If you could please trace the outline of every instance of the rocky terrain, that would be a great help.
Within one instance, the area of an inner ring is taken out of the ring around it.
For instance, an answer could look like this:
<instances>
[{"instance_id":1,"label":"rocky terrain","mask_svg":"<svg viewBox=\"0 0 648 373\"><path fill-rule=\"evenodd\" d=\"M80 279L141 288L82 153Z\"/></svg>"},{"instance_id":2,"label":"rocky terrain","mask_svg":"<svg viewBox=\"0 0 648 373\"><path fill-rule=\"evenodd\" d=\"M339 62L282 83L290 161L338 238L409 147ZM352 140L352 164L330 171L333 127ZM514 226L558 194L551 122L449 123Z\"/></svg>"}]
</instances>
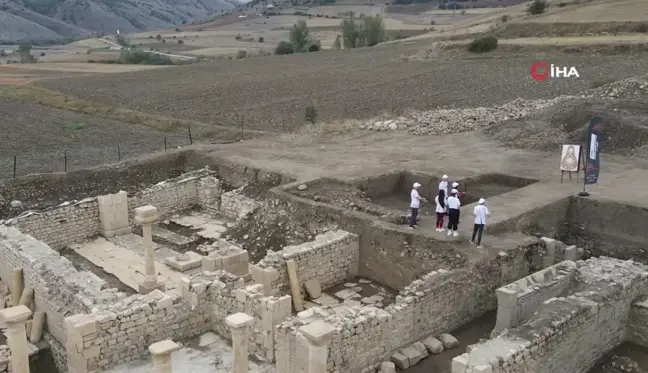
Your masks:
<instances>
[{"instance_id":1,"label":"rocky terrain","mask_svg":"<svg viewBox=\"0 0 648 373\"><path fill-rule=\"evenodd\" d=\"M377 131L406 130L416 135L439 135L480 130L512 147L539 150L552 150L565 143L582 143L586 140L588 122L595 115L600 115L604 118L607 134L601 141L603 149L612 153L635 154L644 152L648 143L648 109L644 106L648 97L648 81L645 77L626 79L589 90L574 96L562 96L552 99L527 100L519 98L499 106L458 109L442 109L418 112L388 120L372 120L361 125L362 129Z\"/></svg>"},{"instance_id":2,"label":"rocky terrain","mask_svg":"<svg viewBox=\"0 0 648 373\"><path fill-rule=\"evenodd\" d=\"M136 2L124 0L75 0L35 2L20 0L0 0L0 42L19 42L52 41L63 39L87 37L93 34L107 33L114 34L118 28L124 32L134 32L153 29L174 27L181 24L205 18L222 10L229 10L241 3L236 0L209 0L205 1L189 0L172 1L168 0L145 0Z\"/></svg>"}]
</instances>

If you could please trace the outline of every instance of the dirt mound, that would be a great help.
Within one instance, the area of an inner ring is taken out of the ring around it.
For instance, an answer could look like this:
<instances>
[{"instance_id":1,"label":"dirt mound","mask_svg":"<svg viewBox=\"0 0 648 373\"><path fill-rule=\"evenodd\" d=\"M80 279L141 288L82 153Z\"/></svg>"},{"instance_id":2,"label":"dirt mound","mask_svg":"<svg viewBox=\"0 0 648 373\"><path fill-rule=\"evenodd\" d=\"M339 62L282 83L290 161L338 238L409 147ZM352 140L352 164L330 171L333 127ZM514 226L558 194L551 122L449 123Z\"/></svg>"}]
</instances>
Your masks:
<instances>
[{"instance_id":1,"label":"dirt mound","mask_svg":"<svg viewBox=\"0 0 648 373\"><path fill-rule=\"evenodd\" d=\"M648 102L648 77L643 77L639 78L634 78L626 79L611 83L589 91L585 94L585 98L607 98L628 100L637 101Z\"/></svg>"},{"instance_id":2,"label":"dirt mound","mask_svg":"<svg viewBox=\"0 0 648 373\"><path fill-rule=\"evenodd\" d=\"M604 127L601 142L601 151L609 153L634 154L645 151L648 144L648 108L644 101L599 99L595 98L581 98L565 101L522 120L510 120L488 127L484 132L511 147L547 151L559 149L562 144L573 143L586 143L588 124L592 116L599 115L603 118ZM605 88L599 92L606 92Z\"/></svg>"}]
</instances>

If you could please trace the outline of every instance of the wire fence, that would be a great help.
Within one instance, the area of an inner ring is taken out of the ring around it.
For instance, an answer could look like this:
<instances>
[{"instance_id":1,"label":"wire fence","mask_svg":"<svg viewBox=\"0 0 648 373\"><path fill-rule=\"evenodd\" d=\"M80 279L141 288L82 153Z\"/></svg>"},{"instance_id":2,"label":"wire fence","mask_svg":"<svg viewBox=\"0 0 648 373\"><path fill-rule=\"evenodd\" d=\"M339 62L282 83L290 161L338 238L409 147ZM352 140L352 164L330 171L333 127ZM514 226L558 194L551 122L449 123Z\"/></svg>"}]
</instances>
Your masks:
<instances>
[{"instance_id":1,"label":"wire fence","mask_svg":"<svg viewBox=\"0 0 648 373\"><path fill-rule=\"evenodd\" d=\"M143 155L161 151L170 150L192 145L194 141L190 132L184 134L180 133L174 133L159 137L149 137L144 139L132 138L119 143L105 144L86 144L41 151L0 156L0 180L15 178L30 174L41 173L66 172L105 164L115 163L127 159L136 158Z\"/></svg>"}]
</instances>

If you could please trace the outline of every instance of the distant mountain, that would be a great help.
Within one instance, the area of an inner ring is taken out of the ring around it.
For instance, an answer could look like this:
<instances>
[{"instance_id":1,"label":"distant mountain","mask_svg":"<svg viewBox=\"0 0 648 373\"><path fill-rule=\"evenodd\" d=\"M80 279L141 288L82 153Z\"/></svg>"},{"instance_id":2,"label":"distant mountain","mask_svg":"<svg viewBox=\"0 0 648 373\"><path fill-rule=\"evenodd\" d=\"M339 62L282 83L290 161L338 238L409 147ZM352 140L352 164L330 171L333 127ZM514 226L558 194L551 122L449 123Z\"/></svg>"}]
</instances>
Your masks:
<instances>
[{"instance_id":1,"label":"distant mountain","mask_svg":"<svg viewBox=\"0 0 648 373\"><path fill-rule=\"evenodd\" d=\"M197 20L201 20L222 10L229 10L245 2L237 0L0 0L0 42L35 42L84 37L105 33L115 33L117 29L126 32L135 32L147 30L172 27Z\"/></svg>"}]
</instances>

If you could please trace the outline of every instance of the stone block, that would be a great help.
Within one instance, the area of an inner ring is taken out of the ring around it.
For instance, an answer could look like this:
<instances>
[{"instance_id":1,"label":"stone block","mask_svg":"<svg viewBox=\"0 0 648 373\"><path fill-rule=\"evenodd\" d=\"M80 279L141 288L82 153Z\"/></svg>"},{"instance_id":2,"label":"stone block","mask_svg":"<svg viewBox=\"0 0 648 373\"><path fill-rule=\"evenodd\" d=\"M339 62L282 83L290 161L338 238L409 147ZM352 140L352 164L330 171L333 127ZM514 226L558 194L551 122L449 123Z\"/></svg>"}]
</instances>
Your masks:
<instances>
[{"instance_id":1,"label":"stone block","mask_svg":"<svg viewBox=\"0 0 648 373\"><path fill-rule=\"evenodd\" d=\"M23 305L21 306L17 306L4 309L0 310L0 321L9 324L21 322L26 321L30 317L32 313L30 309Z\"/></svg>"},{"instance_id":2,"label":"stone block","mask_svg":"<svg viewBox=\"0 0 648 373\"><path fill-rule=\"evenodd\" d=\"M359 294L355 291L351 289L345 289L335 293L335 296L341 299L346 299L359 296Z\"/></svg>"},{"instance_id":3,"label":"stone block","mask_svg":"<svg viewBox=\"0 0 648 373\"><path fill-rule=\"evenodd\" d=\"M321 295L321 286L318 280L316 279L311 279L309 280L308 280L304 283L304 287L310 299L318 299Z\"/></svg>"},{"instance_id":4,"label":"stone block","mask_svg":"<svg viewBox=\"0 0 648 373\"><path fill-rule=\"evenodd\" d=\"M394 363L392 362L382 362L380 366L380 368L379 373L396 373L396 368Z\"/></svg>"},{"instance_id":5,"label":"stone block","mask_svg":"<svg viewBox=\"0 0 648 373\"><path fill-rule=\"evenodd\" d=\"M332 325L322 320L318 320L303 326L299 328L299 332L305 337L313 344L320 345L328 343L333 336L337 332L336 328Z\"/></svg>"},{"instance_id":6,"label":"stone block","mask_svg":"<svg viewBox=\"0 0 648 373\"><path fill-rule=\"evenodd\" d=\"M244 313L240 312L229 316L225 319L226 323L230 328L237 329L250 325L254 322L254 318Z\"/></svg>"},{"instance_id":7,"label":"stone block","mask_svg":"<svg viewBox=\"0 0 648 373\"><path fill-rule=\"evenodd\" d=\"M202 263L202 267L203 271L217 271L222 269L222 265L221 258L217 258L206 256L201 257Z\"/></svg>"},{"instance_id":8,"label":"stone block","mask_svg":"<svg viewBox=\"0 0 648 373\"><path fill-rule=\"evenodd\" d=\"M180 345L176 343L171 340L164 340L153 344L149 346L148 351L153 355L161 355L168 354L180 348Z\"/></svg>"},{"instance_id":9,"label":"stone block","mask_svg":"<svg viewBox=\"0 0 648 373\"><path fill-rule=\"evenodd\" d=\"M577 261L578 259L578 251L576 245L572 245L565 248L564 260Z\"/></svg>"},{"instance_id":10,"label":"stone block","mask_svg":"<svg viewBox=\"0 0 648 373\"><path fill-rule=\"evenodd\" d=\"M442 352L444 350L444 346L442 342L435 338L431 336L423 340L423 344L431 354L438 354Z\"/></svg>"},{"instance_id":11,"label":"stone block","mask_svg":"<svg viewBox=\"0 0 648 373\"><path fill-rule=\"evenodd\" d=\"M451 373L464 373L466 372L468 363L467 358L467 354L463 354L452 359L451 364Z\"/></svg>"},{"instance_id":12,"label":"stone block","mask_svg":"<svg viewBox=\"0 0 648 373\"><path fill-rule=\"evenodd\" d=\"M395 352L391 357L391 361L399 368L404 370L409 368L410 366L408 357L403 354L400 352Z\"/></svg>"},{"instance_id":13,"label":"stone block","mask_svg":"<svg viewBox=\"0 0 648 373\"><path fill-rule=\"evenodd\" d=\"M187 252L186 254L172 257L165 258L165 264L170 267L176 270L181 272L185 272L202 266L202 260L203 256L193 252Z\"/></svg>"},{"instance_id":14,"label":"stone block","mask_svg":"<svg viewBox=\"0 0 648 373\"><path fill-rule=\"evenodd\" d=\"M412 346L420 352L422 356L422 359L426 358L428 355L428 351L426 347L424 346L422 342L415 342Z\"/></svg>"},{"instance_id":15,"label":"stone block","mask_svg":"<svg viewBox=\"0 0 648 373\"><path fill-rule=\"evenodd\" d=\"M135 209L135 220L137 224L152 224L158 220L158 211L156 207L149 205L145 206L139 207Z\"/></svg>"},{"instance_id":16,"label":"stone block","mask_svg":"<svg viewBox=\"0 0 648 373\"><path fill-rule=\"evenodd\" d=\"M441 334L438 339L443 345L445 349L448 349L455 348L459 347L459 342L455 337L451 335L446 333L447 334Z\"/></svg>"},{"instance_id":17,"label":"stone block","mask_svg":"<svg viewBox=\"0 0 648 373\"><path fill-rule=\"evenodd\" d=\"M400 352L405 356L408 358L409 366L411 367L415 365L421 360L423 359L423 357L420 351L414 347L412 346L408 346L410 347L403 348Z\"/></svg>"},{"instance_id":18,"label":"stone block","mask_svg":"<svg viewBox=\"0 0 648 373\"><path fill-rule=\"evenodd\" d=\"M148 294L156 290L164 291L166 286L162 283L157 282L156 284L140 283L138 285L138 293L141 294Z\"/></svg>"}]
</instances>

